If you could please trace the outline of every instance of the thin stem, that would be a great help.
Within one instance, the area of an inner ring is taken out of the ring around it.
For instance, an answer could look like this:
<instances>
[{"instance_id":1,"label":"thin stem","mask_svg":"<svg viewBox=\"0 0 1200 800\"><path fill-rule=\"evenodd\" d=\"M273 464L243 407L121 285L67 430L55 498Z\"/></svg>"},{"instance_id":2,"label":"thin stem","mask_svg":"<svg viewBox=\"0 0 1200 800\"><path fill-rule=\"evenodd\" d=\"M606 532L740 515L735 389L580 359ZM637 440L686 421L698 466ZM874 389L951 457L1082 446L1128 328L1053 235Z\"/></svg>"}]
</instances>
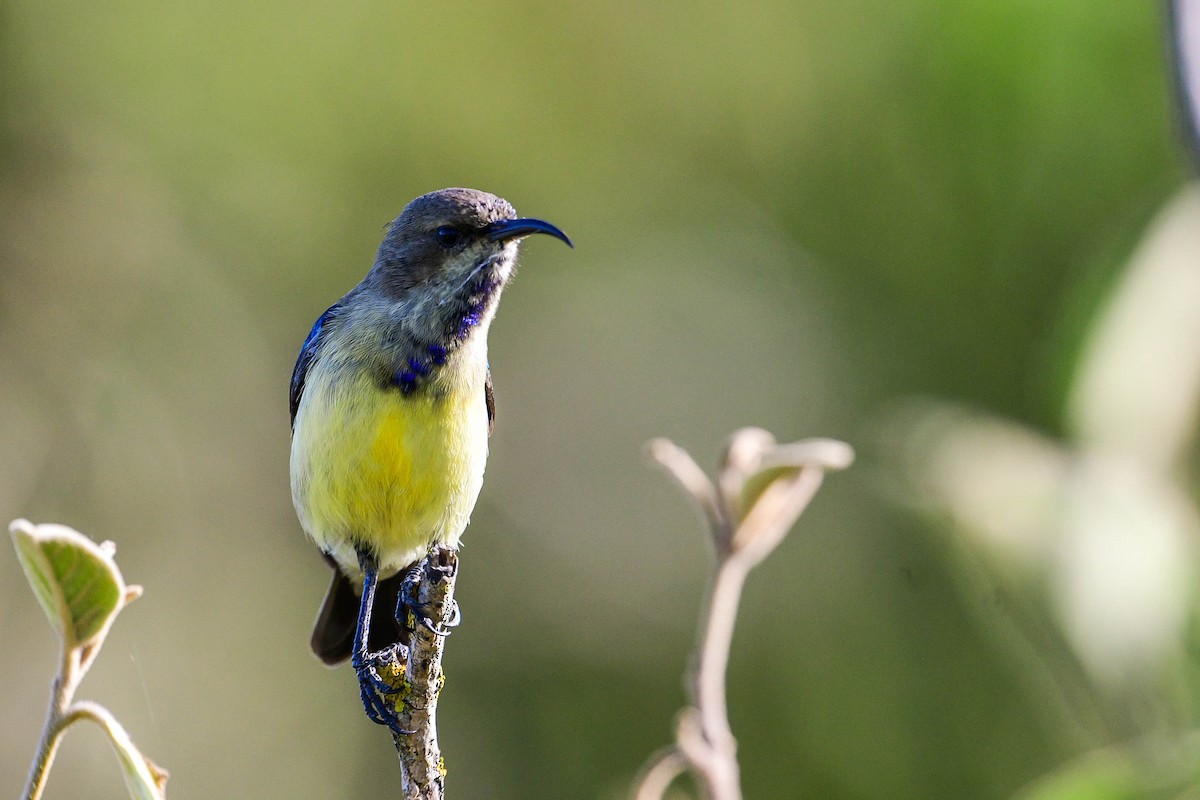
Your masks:
<instances>
[{"instance_id":1,"label":"thin stem","mask_svg":"<svg viewBox=\"0 0 1200 800\"><path fill-rule=\"evenodd\" d=\"M46 719L22 796L26 800L39 800L44 791L49 771L67 725L66 715L79 681L78 650L64 645L60 661L59 674L54 678Z\"/></svg>"},{"instance_id":2,"label":"thin stem","mask_svg":"<svg viewBox=\"0 0 1200 800\"><path fill-rule=\"evenodd\" d=\"M706 790L713 800L735 800L741 797L739 771L736 759L736 741L729 726L726 697L726 674L742 589L749 569L747 563L735 554L720 559L713 578L708 601L704 608L697 648L698 657L690 686L692 703L699 715L699 731L705 744L705 759L690 758L693 769L703 776ZM688 747L687 752L694 753L694 748Z\"/></svg>"},{"instance_id":3,"label":"thin stem","mask_svg":"<svg viewBox=\"0 0 1200 800\"><path fill-rule=\"evenodd\" d=\"M58 746L61 740L62 730L59 724L60 720L57 707L58 703L60 679L55 678L50 706L22 797L26 800L38 800L44 790L47 776Z\"/></svg>"},{"instance_id":4,"label":"thin stem","mask_svg":"<svg viewBox=\"0 0 1200 800\"><path fill-rule=\"evenodd\" d=\"M710 599L702 624L702 637L699 644L700 657L693 679L693 701L701 713L702 726L706 737L716 745L723 739L729 742L733 740L728 721L725 686L728 662L741 594L747 572L741 559L729 556L720 563L714 576Z\"/></svg>"},{"instance_id":5,"label":"thin stem","mask_svg":"<svg viewBox=\"0 0 1200 800\"><path fill-rule=\"evenodd\" d=\"M643 771L637 786L633 800L661 800L673 781L687 769L687 759L674 747L669 747L657 754Z\"/></svg>"},{"instance_id":6,"label":"thin stem","mask_svg":"<svg viewBox=\"0 0 1200 800\"><path fill-rule=\"evenodd\" d=\"M70 705L61 720L61 727L64 729L79 720L88 720L93 722L104 730L106 734L112 735L118 732L124 735L123 728L116 719L108 710L96 703L89 701L79 701Z\"/></svg>"}]
</instances>

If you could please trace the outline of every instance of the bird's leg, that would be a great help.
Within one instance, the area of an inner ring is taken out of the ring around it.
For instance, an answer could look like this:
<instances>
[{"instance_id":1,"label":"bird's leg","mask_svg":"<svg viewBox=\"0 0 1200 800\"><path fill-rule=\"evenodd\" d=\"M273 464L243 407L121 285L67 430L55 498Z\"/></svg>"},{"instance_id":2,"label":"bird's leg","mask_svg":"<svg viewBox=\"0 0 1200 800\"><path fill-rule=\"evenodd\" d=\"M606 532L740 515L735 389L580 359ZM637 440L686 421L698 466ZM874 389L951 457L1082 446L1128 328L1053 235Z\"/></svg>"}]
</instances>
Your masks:
<instances>
[{"instance_id":1,"label":"bird's leg","mask_svg":"<svg viewBox=\"0 0 1200 800\"><path fill-rule=\"evenodd\" d=\"M364 553L360 553L360 562L364 575L363 590L355 632L353 652L351 662L356 672L360 686L360 695L366 715L375 723L387 726L396 734L405 735L412 732L402 728L395 710L395 697L404 693L404 667L401 657L401 643L395 643L377 652L370 652L368 647L371 615L378 579L378 569L373 559ZM383 678L379 671L381 667L398 679L398 684Z\"/></svg>"},{"instance_id":2,"label":"bird's leg","mask_svg":"<svg viewBox=\"0 0 1200 800\"><path fill-rule=\"evenodd\" d=\"M456 600L452 600L451 618L440 624L436 623L430 618L428 608L418 601L417 592L421 579L422 562L418 561L409 567L401 584L395 618L405 627L411 629L418 622L424 627L435 634L441 636L449 635L461 621L461 612ZM413 621L411 625L408 618L410 613Z\"/></svg>"}]
</instances>

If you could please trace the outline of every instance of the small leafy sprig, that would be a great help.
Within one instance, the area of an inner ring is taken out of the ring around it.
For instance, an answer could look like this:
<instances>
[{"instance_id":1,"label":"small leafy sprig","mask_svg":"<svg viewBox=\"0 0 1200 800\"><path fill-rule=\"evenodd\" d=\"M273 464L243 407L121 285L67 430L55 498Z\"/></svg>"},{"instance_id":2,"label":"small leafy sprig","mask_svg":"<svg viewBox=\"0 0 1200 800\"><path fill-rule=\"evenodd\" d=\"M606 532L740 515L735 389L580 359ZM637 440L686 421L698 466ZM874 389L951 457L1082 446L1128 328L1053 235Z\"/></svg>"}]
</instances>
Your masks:
<instances>
[{"instance_id":1,"label":"small leafy sprig","mask_svg":"<svg viewBox=\"0 0 1200 800\"><path fill-rule=\"evenodd\" d=\"M78 721L89 720L97 724L106 735L118 756L130 795L135 800L163 800L168 774L139 752L122 726L108 710L95 702L74 700L77 688L97 656L111 626L119 613L143 592L140 586L126 584L115 562L115 544L108 542L98 544L72 528L55 524L36 525L22 518L11 523L9 528L19 560L36 597L59 636L61 645L59 669L53 683L47 717L22 797L26 800L41 798L58 747L67 729Z\"/></svg>"},{"instance_id":2,"label":"small leafy sprig","mask_svg":"<svg viewBox=\"0 0 1200 800\"><path fill-rule=\"evenodd\" d=\"M747 574L774 551L814 497L826 471L847 468L855 456L848 444L830 439L813 439L780 445L770 433L758 428L746 428L736 431L728 441L715 485L686 451L666 439L655 439L648 445L649 456L674 477L702 513L715 547L716 564L701 618L692 669L686 682L690 703L678 715L675 744L659 752L645 768L636 788L635 800L660 800L677 775L690 770L705 797L715 800L741 800L741 791L735 741L728 722L725 686L727 666L741 593Z\"/></svg>"}]
</instances>

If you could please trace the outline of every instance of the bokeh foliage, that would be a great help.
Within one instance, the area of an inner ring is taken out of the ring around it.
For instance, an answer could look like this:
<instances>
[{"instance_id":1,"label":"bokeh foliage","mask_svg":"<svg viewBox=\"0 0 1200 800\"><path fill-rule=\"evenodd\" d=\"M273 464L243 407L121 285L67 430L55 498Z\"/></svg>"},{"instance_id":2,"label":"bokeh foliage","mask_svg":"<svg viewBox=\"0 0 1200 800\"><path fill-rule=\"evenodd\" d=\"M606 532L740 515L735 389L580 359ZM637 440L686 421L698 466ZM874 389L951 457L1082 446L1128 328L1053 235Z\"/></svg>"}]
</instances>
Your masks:
<instances>
[{"instance_id":1,"label":"bokeh foliage","mask_svg":"<svg viewBox=\"0 0 1200 800\"><path fill-rule=\"evenodd\" d=\"M366 271L384 225L411 196L446 185L478 186L565 228L579 248L571 254L531 241L491 336L499 415L485 492L466 540L459 594L466 621L448 644L442 726L452 791L462 797L618 797L647 753L667 740L706 562L701 535L671 487L641 464L641 442L665 434L697 454L714 451L734 427L759 424L786 440L825 434L857 444L866 461L830 482L798 531L749 584L732 665L729 700L749 797L1000 798L1118 734L1078 710L1087 685L1048 679L1074 658L1049 621L1015 606L943 532L882 496L868 445L892 401L916 392L959 401L1060 434L1069 380L1090 319L1153 213L1186 181L1171 111L1160 9L1149 3L833 2L528 4L78 2L6 0L0 11L0 514L58 520L120 543L124 568L148 593L111 637L88 685L173 772L173 797L352 797L396 785L389 742L361 717L350 672L321 670L304 649L325 569L300 533L288 500L286 385L296 350L313 319ZM41 718L49 637L11 559L0 559L0 794L15 795ZM102 744L65 746L50 789L75 798L112 797L119 783ZM1012 629L1042 630L1038 649ZM1171 713L1190 719L1190 701L1177 697Z\"/></svg>"}]
</instances>

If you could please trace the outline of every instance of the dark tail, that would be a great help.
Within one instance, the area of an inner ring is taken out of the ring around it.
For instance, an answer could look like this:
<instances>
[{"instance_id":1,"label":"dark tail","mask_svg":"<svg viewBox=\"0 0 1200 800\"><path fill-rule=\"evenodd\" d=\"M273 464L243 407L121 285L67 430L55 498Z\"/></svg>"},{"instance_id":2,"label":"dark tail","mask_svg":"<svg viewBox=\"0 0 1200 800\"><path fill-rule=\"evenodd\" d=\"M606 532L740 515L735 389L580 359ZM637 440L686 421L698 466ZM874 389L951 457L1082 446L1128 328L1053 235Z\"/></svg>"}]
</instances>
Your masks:
<instances>
[{"instance_id":1,"label":"dark tail","mask_svg":"<svg viewBox=\"0 0 1200 800\"><path fill-rule=\"evenodd\" d=\"M312 651L326 665L335 666L349 659L354 645L354 637L360 606L360 594L335 565L334 575L315 624L311 640ZM406 570L401 570L398 574L378 582L368 638L369 650L376 651L398 642L404 642L407 637L405 630L395 618L400 589Z\"/></svg>"}]
</instances>

